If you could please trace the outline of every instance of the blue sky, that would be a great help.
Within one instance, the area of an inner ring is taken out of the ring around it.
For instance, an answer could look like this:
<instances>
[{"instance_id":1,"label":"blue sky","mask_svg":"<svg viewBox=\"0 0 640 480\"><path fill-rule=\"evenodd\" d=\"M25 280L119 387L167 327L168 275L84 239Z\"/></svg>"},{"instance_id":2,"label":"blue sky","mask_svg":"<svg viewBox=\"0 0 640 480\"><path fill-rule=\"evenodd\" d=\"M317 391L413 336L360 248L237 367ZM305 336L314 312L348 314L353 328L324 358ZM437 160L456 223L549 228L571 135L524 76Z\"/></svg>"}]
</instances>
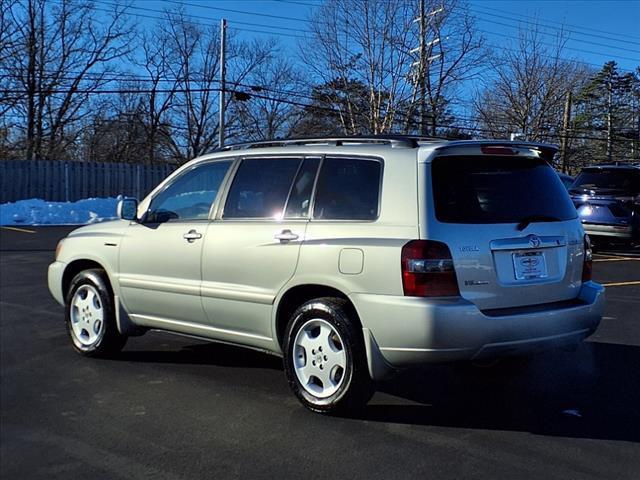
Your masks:
<instances>
[{"instance_id":1,"label":"blue sky","mask_svg":"<svg viewBox=\"0 0 640 480\"><path fill-rule=\"evenodd\" d=\"M530 26L527 22L538 21L550 42L557 29L564 25L569 37L564 56L598 66L609 60L616 60L623 70L632 70L640 65L640 0L574 0L470 0L470 9L477 18L478 26L490 44L503 45L514 40L519 25ZM299 36L303 35L307 20L321 0L134 0L132 12L153 16L160 16L156 11L176 7L182 4L195 21L206 23L217 23L222 16L228 20L230 29L235 30L238 35L247 37L262 36L273 36L279 38L284 48L293 51ZM141 22L152 23L153 19L141 18Z\"/></svg>"},{"instance_id":2,"label":"blue sky","mask_svg":"<svg viewBox=\"0 0 640 480\"><path fill-rule=\"evenodd\" d=\"M472 9L478 16L478 26L492 41L506 38L495 34L514 36L516 31L518 20L527 21L538 20L549 34L564 25L569 37L564 56L599 65L608 60L616 60L621 68L631 70L640 65L640 1L595 1L540 0L534 1L475 0L471 2ZM494 19L492 28L492 13Z\"/></svg>"}]
</instances>

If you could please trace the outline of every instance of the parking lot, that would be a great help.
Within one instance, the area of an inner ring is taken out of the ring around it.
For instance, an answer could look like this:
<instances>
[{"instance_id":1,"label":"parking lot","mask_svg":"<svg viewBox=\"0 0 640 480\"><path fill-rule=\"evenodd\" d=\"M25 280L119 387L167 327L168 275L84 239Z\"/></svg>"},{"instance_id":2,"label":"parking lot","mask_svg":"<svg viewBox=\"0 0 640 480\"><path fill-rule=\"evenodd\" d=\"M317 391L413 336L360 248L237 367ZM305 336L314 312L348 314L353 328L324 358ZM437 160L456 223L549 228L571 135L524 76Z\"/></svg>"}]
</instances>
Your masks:
<instances>
[{"instance_id":1,"label":"parking lot","mask_svg":"<svg viewBox=\"0 0 640 480\"><path fill-rule=\"evenodd\" d=\"M605 316L597 332L575 351L553 351L530 359L487 368L465 365L440 365L406 373L382 385L360 418L325 417L307 412L290 393L278 358L257 352L155 332L130 340L121 355L115 360L85 359L74 353L65 334L62 308L51 298L46 285L46 270L57 241L71 229L67 227L3 228L0 232L1 478L223 478L227 477L398 478L425 476L432 478L640 479L640 251L601 251L595 256L594 278L608 286Z\"/></svg>"}]
</instances>

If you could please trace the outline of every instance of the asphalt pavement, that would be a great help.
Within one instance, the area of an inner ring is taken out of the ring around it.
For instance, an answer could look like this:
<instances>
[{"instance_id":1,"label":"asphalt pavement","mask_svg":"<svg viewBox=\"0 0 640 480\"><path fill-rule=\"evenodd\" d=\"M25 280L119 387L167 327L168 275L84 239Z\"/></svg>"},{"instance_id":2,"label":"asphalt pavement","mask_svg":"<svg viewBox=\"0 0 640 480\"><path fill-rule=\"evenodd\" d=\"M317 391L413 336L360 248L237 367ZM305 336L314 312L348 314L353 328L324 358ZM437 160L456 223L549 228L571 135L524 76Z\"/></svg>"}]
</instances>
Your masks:
<instances>
[{"instance_id":1,"label":"asphalt pavement","mask_svg":"<svg viewBox=\"0 0 640 480\"><path fill-rule=\"evenodd\" d=\"M575 351L547 352L529 360L484 368L461 365L443 365L407 372L380 387L361 418L325 417L305 411L290 393L278 358L248 350L155 332L130 340L119 358L111 360L83 359L72 350L64 328L62 308L48 295L46 274L57 240L69 231L68 227L21 228L17 230L0 228L0 477L4 479L49 478L121 478L186 479L244 477L249 478L374 478L585 479L640 479L640 258L632 251L599 252L594 265L595 279L608 285L605 317L598 331Z\"/></svg>"}]
</instances>

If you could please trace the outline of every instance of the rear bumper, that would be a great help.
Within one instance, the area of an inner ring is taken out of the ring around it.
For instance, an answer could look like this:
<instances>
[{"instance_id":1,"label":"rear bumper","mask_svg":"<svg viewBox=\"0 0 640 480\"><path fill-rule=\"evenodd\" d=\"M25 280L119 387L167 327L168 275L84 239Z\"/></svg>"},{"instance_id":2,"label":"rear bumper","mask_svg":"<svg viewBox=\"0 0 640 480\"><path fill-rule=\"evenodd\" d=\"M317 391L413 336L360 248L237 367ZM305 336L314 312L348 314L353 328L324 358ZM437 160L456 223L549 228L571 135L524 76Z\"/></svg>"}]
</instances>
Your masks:
<instances>
[{"instance_id":1,"label":"rear bumper","mask_svg":"<svg viewBox=\"0 0 640 480\"><path fill-rule=\"evenodd\" d=\"M586 233L592 236L599 236L614 237L620 239L628 240L637 239L640 234L640 231L635 227L631 225L607 225L587 223L582 223L583 227Z\"/></svg>"},{"instance_id":2,"label":"rear bumper","mask_svg":"<svg viewBox=\"0 0 640 480\"><path fill-rule=\"evenodd\" d=\"M529 313L494 316L486 316L472 303L460 298L449 300L438 300L409 297L355 294L350 297L357 309L364 327L369 332L380 355L391 367L400 368L427 363L497 357L506 355L523 354L558 346L578 343L595 331L601 319L604 306L604 288L597 283L587 282L580 288L580 304L565 308L535 309Z\"/></svg>"}]
</instances>

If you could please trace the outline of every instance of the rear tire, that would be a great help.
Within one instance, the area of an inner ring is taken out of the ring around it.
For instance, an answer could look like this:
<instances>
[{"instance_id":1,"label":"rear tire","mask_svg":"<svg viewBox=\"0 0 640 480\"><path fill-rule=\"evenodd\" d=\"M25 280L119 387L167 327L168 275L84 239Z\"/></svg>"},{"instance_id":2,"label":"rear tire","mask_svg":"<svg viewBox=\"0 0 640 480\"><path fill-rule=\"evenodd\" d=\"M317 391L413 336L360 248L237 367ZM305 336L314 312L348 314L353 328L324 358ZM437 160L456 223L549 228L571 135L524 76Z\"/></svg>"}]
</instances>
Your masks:
<instances>
[{"instance_id":1,"label":"rear tire","mask_svg":"<svg viewBox=\"0 0 640 480\"><path fill-rule=\"evenodd\" d=\"M117 328L112 294L105 272L99 269L90 269L78 273L72 280L65 300L66 312L65 318L67 330L74 348L81 355L91 357L109 357L119 352L125 345L127 337L120 334Z\"/></svg>"},{"instance_id":2,"label":"rear tire","mask_svg":"<svg viewBox=\"0 0 640 480\"><path fill-rule=\"evenodd\" d=\"M302 404L312 411L326 414L341 413L354 413L362 409L374 394L375 388L368 371L364 343L361 330L347 307L347 303L343 298L323 297L306 302L295 311L290 320L285 333L284 358L284 369L291 389Z\"/></svg>"}]
</instances>

